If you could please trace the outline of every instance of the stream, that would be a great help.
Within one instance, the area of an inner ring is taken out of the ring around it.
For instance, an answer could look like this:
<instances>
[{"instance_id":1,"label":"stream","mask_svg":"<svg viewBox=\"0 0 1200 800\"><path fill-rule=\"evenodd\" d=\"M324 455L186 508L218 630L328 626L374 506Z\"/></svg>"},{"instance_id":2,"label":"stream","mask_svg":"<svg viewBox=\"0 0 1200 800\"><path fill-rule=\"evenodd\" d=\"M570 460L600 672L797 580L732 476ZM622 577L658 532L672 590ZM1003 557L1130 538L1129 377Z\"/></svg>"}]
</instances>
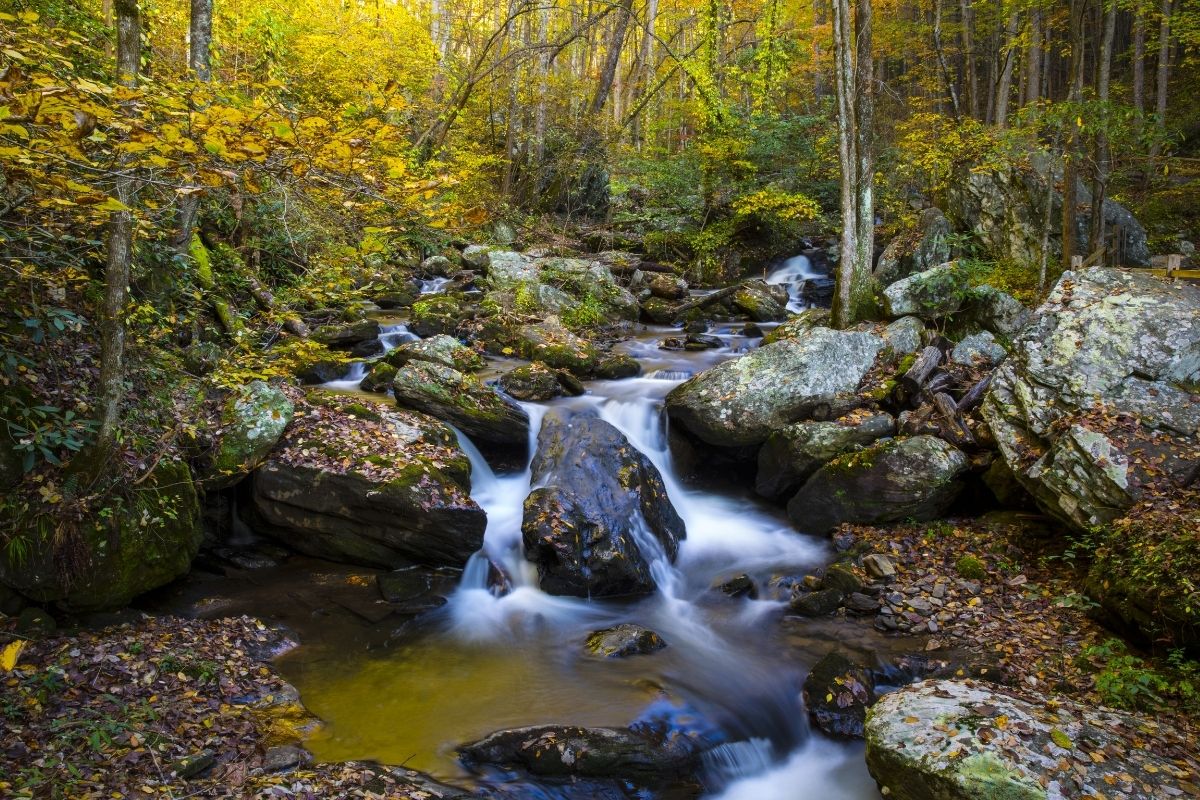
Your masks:
<instances>
[{"instance_id":1,"label":"stream","mask_svg":"<svg viewBox=\"0 0 1200 800\"><path fill-rule=\"evenodd\" d=\"M725 346L698 352L662 350L657 344L677 329L648 326L614 348L640 360L644 377L588 383L586 395L523 405L531 420L530 458L545 414L594 414L616 427L656 465L688 533L673 564L662 554L651 562L658 593L637 601L597 601L544 594L538 586L536 568L522 557L522 506L532 487L530 469L496 472L466 435L458 438L472 465L472 497L488 514L484 546L460 574L442 573L432 584L446 599L442 606L398 623L394 616L368 625L355 613L362 600L337 600L323 610L301 600L308 588L323 585L352 589L378 571L293 557L281 566L246 572L238 579L184 589L172 603L191 603L191 611L251 613L283 622L303 644L279 658L277 667L323 724L305 743L319 761L372 760L415 768L449 782L475 786L499 797L584 798L600 794L499 771L468 773L455 755L456 746L502 728L548 723L619 726L651 721L700 735L715 745L704 755L703 797L730 800L866 800L880 797L863 761L861 744L832 741L810 730L801 697L802 679L815 661L834 647L870 655L898 646L864 624L784 617L786 591L769 591L782 578L805 574L831 560L829 542L794 531L781 511L756 498L740 480L703 488L684 483L673 463L661 401L686 378L758 345L742 335L740 322L711 327ZM627 621L657 631L669 646L653 654L619 659L597 659L582 647L589 632ZM786 283L796 305L809 267L790 258L771 275L772 282ZM759 599L728 596L714 587L744 573L760 588ZM385 349L416 338L395 318L381 318ZM489 560L508 576L512 589L499 597L488 586ZM358 366L342 379L323 386L327 391L354 392L363 372ZM502 361L488 365L493 376L518 363Z\"/></svg>"}]
</instances>

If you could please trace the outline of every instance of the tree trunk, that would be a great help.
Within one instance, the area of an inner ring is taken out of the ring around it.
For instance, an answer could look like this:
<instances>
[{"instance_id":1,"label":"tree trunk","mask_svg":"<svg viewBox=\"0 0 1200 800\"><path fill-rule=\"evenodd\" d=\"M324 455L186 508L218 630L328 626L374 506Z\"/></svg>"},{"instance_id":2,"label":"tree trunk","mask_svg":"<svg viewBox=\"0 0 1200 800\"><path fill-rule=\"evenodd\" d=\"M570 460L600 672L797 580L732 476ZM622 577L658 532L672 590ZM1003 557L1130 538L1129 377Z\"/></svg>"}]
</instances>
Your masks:
<instances>
[{"instance_id":1,"label":"tree trunk","mask_svg":"<svg viewBox=\"0 0 1200 800\"><path fill-rule=\"evenodd\" d=\"M951 78L941 39L942 25L943 0L935 0L934 13L934 19L932 31L934 47L938 61L941 75L951 102L951 109L955 120L961 119L961 111L958 94L954 82Z\"/></svg>"},{"instance_id":2,"label":"tree trunk","mask_svg":"<svg viewBox=\"0 0 1200 800\"><path fill-rule=\"evenodd\" d=\"M595 118L599 116L612 89L631 15L630 11L632 0L622 0L619 12L615 21L613 31L605 61L589 110L589 116Z\"/></svg>"},{"instance_id":3,"label":"tree trunk","mask_svg":"<svg viewBox=\"0 0 1200 800\"><path fill-rule=\"evenodd\" d=\"M1145 17L1140 7L1135 7L1133 11L1134 19L1133 24L1132 103L1139 115L1143 115L1145 108L1145 44L1146 34Z\"/></svg>"},{"instance_id":4,"label":"tree trunk","mask_svg":"<svg viewBox=\"0 0 1200 800\"><path fill-rule=\"evenodd\" d=\"M870 314L872 298L871 275L874 230L873 207L873 154L871 138L874 81L872 53L872 21L870 0L856 0L856 20L851 19L849 0L834 0L835 79L838 108L838 138L841 167L841 245L833 306L833 322L836 327L845 328Z\"/></svg>"},{"instance_id":5,"label":"tree trunk","mask_svg":"<svg viewBox=\"0 0 1200 800\"><path fill-rule=\"evenodd\" d=\"M1025 66L1025 95L1023 99L1023 105L1035 105L1042 97L1041 73L1042 71L1041 58L1042 15L1040 9L1032 9L1030 17L1030 37Z\"/></svg>"},{"instance_id":6,"label":"tree trunk","mask_svg":"<svg viewBox=\"0 0 1200 800\"><path fill-rule=\"evenodd\" d=\"M1089 229L1089 247L1093 251L1103 245L1105 237L1103 205L1106 195L1110 166L1110 150L1107 129L1109 115L1107 105L1110 93L1111 65L1116 26L1117 9L1115 3L1110 3L1105 11L1102 41L1098 55L1097 98L1101 104L1102 123L1096 137L1095 170L1092 183L1092 205Z\"/></svg>"},{"instance_id":7,"label":"tree trunk","mask_svg":"<svg viewBox=\"0 0 1200 800\"><path fill-rule=\"evenodd\" d=\"M130 208L133 202L134 187L133 178L126 173L123 158L118 164L119 172L115 188L116 199L128 208L112 213L109 223L107 259L105 273L105 290L100 328L101 332L100 392L101 417L97 440L97 449L103 461L115 446L120 419L120 408L124 390L125 310L127 302L133 252L134 222ZM121 85L132 88L138 84L141 44L140 20L137 0L114 0L117 34L117 76ZM125 113L133 113L126 106Z\"/></svg>"},{"instance_id":8,"label":"tree trunk","mask_svg":"<svg viewBox=\"0 0 1200 800\"><path fill-rule=\"evenodd\" d=\"M208 82L211 76L210 53L212 37L212 24L213 0L190 0L189 52L189 67L199 81Z\"/></svg>"},{"instance_id":9,"label":"tree trunk","mask_svg":"<svg viewBox=\"0 0 1200 800\"><path fill-rule=\"evenodd\" d=\"M962 34L962 43L964 63L966 110L973 118L979 119L979 91L974 46L974 16L970 0L960 0L960 11Z\"/></svg>"},{"instance_id":10,"label":"tree trunk","mask_svg":"<svg viewBox=\"0 0 1200 800\"><path fill-rule=\"evenodd\" d=\"M1159 47L1156 78L1156 112L1155 123L1159 136L1153 143L1151 149L1151 158L1157 158L1161 151L1161 136L1165 132L1167 107L1170 52L1171 14L1172 4L1171 0L1162 0L1160 11Z\"/></svg>"},{"instance_id":11,"label":"tree trunk","mask_svg":"<svg viewBox=\"0 0 1200 800\"><path fill-rule=\"evenodd\" d=\"M1067 134L1063 155L1062 215L1061 225L1063 269L1069 269L1076 249L1076 216L1078 197L1077 187L1078 177L1078 150L1079 128L1074 119L1067 119ZM1084 50L1084 19L1087 0L1072 0L1070 14L1070 36L1071 46L1069 103L1079 103L1082 96Z\"/></svg>"},{"instance_id":12,"label":"tree trunk","mask_svg":"<svg viewBox=\"0 0 1200 800\"><path fill-rule=\"evenodd\" d=\"M1008 109L1012 86L1012 81L1016 56L1016 41L1018 34L1018 18L1015 13L1010 15L1007 21L1004 51L1002 55L1002 67L997 87L995 109L995 123L1002 129L1007 126Z\"/></svg>"}]
</instances>

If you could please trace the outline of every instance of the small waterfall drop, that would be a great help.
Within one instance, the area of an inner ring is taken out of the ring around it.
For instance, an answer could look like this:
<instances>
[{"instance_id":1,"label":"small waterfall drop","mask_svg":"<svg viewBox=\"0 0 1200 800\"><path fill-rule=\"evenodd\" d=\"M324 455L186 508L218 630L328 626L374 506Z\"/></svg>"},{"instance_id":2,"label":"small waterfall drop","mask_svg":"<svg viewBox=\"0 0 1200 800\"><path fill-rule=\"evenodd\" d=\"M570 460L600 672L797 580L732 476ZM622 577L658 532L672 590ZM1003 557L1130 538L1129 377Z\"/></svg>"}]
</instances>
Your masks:
<instances>
[{"instance_id":1,"label":"small waterfall drop","mask_svg":"<svg viewBox=\"0 0 1200 800\"><path fill-rule=\"evenodd\" d=\"M781 285L787 288L789 299L787 310L794 313L802 311L807 305L803 297L804 286L810 281L823 277L820 273L814 270L809 259L803 255L796 255L785 260L767 276L766 283L772 285Z\"/></svg>"}]
</instances>

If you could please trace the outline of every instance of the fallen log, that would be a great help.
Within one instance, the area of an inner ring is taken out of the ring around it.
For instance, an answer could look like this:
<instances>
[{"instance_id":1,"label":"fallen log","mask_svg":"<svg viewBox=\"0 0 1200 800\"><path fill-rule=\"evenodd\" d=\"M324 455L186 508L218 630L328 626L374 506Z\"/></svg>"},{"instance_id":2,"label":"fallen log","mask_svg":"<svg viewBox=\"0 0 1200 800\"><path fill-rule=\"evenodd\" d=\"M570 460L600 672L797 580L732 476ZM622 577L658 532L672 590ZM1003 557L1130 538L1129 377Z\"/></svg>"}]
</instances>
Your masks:
<instances>
[{"instance_id":1,"label":"fallen log","mask_svg":"<svg viewBox=\"0 0 1200 800\"><path fill-rule=\"evenodd\" d=\"M977 407L982 401L990 385L992 376L989 374L975 384L958 402L957 407L959 414L966 415Z\"/></svg>"},{"instance_id":2,"label":"fallen log","mask_svg":"<svg viewBox=\"0 0 1200 800\"><path fill-rule=\"evenodd\" d=\"M959 447L970 447L975 446L976 442L972 432L958 411L957 405L951 396L943 392L938 392L933 399L934 404L944 423L941 427L941 438Z\"/></svg>"},{"instance_id":3,"label":"fallen log","mask_svg":"<svg viewBox=\"0 0 1200 800\"><path fill-rule=\"evenodd\" d=\"M918 397L933 373L942 362L943 355L941 350L934 346L927 346L922 350L908 370L900 377L899 384L909 402L913 402Z\"/></svg>"},{"instance_id":4,"label":"fallen log","mask_svg":"<svg viewBox=\"0 0 1200 800\"><path fill-rule=\"evenodd\" d=\"M678 305L671 309L670 313L673 318L677 318L689 311L718 302L735 294L747 284L744 282L718 290L706 295Z\"/></svg>"}]
</instances>

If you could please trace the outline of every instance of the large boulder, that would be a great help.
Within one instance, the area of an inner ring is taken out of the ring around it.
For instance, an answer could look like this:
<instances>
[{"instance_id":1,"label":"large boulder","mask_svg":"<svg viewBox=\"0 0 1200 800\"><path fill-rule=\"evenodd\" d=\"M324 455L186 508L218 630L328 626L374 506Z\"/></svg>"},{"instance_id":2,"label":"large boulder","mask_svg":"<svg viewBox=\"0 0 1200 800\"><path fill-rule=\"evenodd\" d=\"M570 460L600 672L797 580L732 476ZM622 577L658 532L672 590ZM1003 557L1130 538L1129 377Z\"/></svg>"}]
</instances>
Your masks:
<instances>
[{"instance_id":1,"label":"large boulder","mask_svg":"<svg viewBox=\"0 0 1200 800\"><path fill-rule=\"evenodd\" d=\"M1150 275L1096 267L1086 271L1065 273L1029 326L1018 336L1007 359L995 373L981 411L1011 471L1044 509L1081 532L1114 519L1153 489L1190 484L1198 475L1193 445L1200 429L1200 329L1200 287L1164 282Z\"/></svg>"},{"instance_id":2,"label":"large boulder","mask_svg":"<svg viewBox=\"0 0 1200 800\"><path fill-rule=\"evenodd\" d=\"M866 414L856 413L831 422L806 421L791 424L772 434L759 450L756 483L756 491L764 497L775 498L793 494L814 472L834 458L854 448L868 445L881 438L893 435L896 430L895 418L883 412Z\"/></svg>"},{"instance_id":3,"label":"large boulder","mask_svg":"<svg viewBox=\"0 0 1200 800\"><path fill-rule=\"evenodd\" d=\"M656 588L649 564L656 558L675 559L679 541L686 536L684 526L669 499L659 471L614 427L600 418L583 414L566 418L553 412L545 417L538 439L538 450L531 467L534 490L525 501L522 531L526 558L537 565L542 589L553 594L597 597L650 594Z\"/></svg>"},{"instance_id":4,"label":"large boulder","mask_svg":"<svg viewBox=\"0 0 1200 800\"><path fill-rule=\"evenodd\" d=\"M876 281L881 285L887 285L917 272L923 271L948 261L952 256L950 241L951 228L948 221L940 209L932 207L922 211L915 229L899 235L892 239L879 256L873 273Z\"/></svg>"},{"instance_id":5,"label":"large boulder","mask_svg":"<svg viewBox=\"0 0 1200 800\"><path fill-rule=\"evenodd\" d=\"M203 538L197 493L187 464L164 457L137 486L117 491L104 502L109 514L82 521L74 529L59 535L43 518L24 525L14 519L16 532L0 550L0 582L39 603L55 603L69 611L88 611L119 608L136 596L166 584L187 572ZM64 553L69 553L70 561L64 561ZM66 563L70 574L63 574Z\"/></svg>"},{"instance_id":6,"label":"large boulder","mask_svg":"<svg viewBox=\"0 0 1200 800\"><path fill-rule=\"evenodd\" d=\"M788 301L787 291L783 286L765 284L759 280L745 283L733 296L731 302L735 308L757 322L767 322L783 320L787 314L786 308Z\"/></svg>"},{"instance_id":7,"label":"large boulder","mask_svg":"<svg viewBox=\"0 0 1200 800\"><path fill-rule=\"evenodd\" d=\"M789 423L807 418L832 419L860 404L855 393L885 344L878 336L865 332L812 328L803 338L783 340L761 347L740 358L727 361L686 381L666 396L666 408L671 420L702 440L714 446L735 447L761 444L772 432Z\"/></svg>"},{"instance_id":8,"label":"large boulder","mask_svg":"<svg viewBox=\"0 0 1200 800\"><path fill-rule=\"evenodd\" d=\"M379 323L373 320L360 320L352 322L333 324L322 326L313 331L311 335L312 340L332 348L347 349L378 338L381 330Z\"/></svg>"},{"instance_id":9,"label":"large boulder","mask_svg":"<svg viewBox=\"0 0 1200 800\"><path fill-rule=\"evenodd\" d=\"M1053 264L1061 252L1062 197L1057 185L1062 184L1061 167L1054 160L1038 153L1025 165L994 166L984 169L971 168L948 183L946 215L956 228L972 232L980 240L991 257L1012 263L1037 264L1041 256L1041 243L1046 219L1052 220L1049 261ZM1102 205L1108 230L1120 227L1124 241L1123 251L1128 264L1148 265L1150 256L1145 230L1127 209L1107 198ZM1075 252L1087 252L1092 201L1089 187L1081 180L1078 184L1078 204L1074 222ZM1046 203L1048 196L1052 205L1047 216Z\"/></svg>"},{"instance_id":10,"label":"large boulder","mask_svg":"<svg viewBox=\"0 0 1200 800\"><path fill-rule=\"evenodd\" d=\"M292 419L294 406L285 392L262 381L255 381L233 390L223 407L216 438L211 450L201 459L201 471L196 480L207 490L218 490L232 485L247 475L266 458Z\"/></svg>"},{"instance_id":11,"label":"large boulder","mask_svg":"<svg viewBox=\"0 0 1200 800\"><path fill-rule=\"evenodd\" d=\"M610 728L604 727L590 728L560 725L545 725L498 731L478 741L463 745L459 750L460 757L469 765L488 764L521 769L532 774L550 777L607 778L633 781L638 784L657 784L670 783L695 771L699 765L700 751L696 743L686 736L659 736L651 729Z\"/></svg>"},{"instance_id":12,"label":"large boulder","mask_svg":"<svg viewBox=\"0 0 1200 800\"><path fill-rule=\"evenodd\" d=\"M631 276L629 288L640 300L650 296L670 301L680 301L688 295L688 284L686 280L679 276L670 273L654 272L635 270Z\"/></svg>"},{"instance_id":13,"label":"large boulder","mask_svg":"<svg viewBox=\"0 0 1200 800\"><path fill-rule=\"evenodd\" d=\"M904 439L893 439L835 458L817 471L787 504L788 516L797 528L815 534L829 533L843 522L874 524L911 519L921 521L935 518L946 511L962 489L961 477L970 466L966 455L941 439L923 435Z\"/></svg>"},{"instance_id":14,"label":"large boulder","mask_svg":"<svg viewBox=\"0 0 1200 800\"><path fill-rule=\"evenodd\" d=\"M1056 800L1069 797L1121 797L1142 800L1195 796L1195 778L1173 760L1193 748L1157 721L1122 712L1086 706L1061 698L1052 698L1030 691L1013 691L979 681L925 681L885 695L869 711L865 727L867 767L887 797L899 800Z\"/></svg>"},{"instance_id":15,"label":"large boulder","mask_svg":"<svg viewBox=\"0 0 1200 800\"><path fill-rule=\"evenodd\" d=\"M950 315L959 310L967 298L968 278L957 262L948 262L904 278L886 287L883 292L883 302L885 313L893 319L911 315L927 320L935 320Z\"/></svg>"},{"instance_id":16,"label":"large boulder","mask_svg":"<svg viewBox=\"0 0 1200 800\"><path fill-rule=\"evenodd\" d=\"M463 308L462 296L448 293L425 296L413 303L408 328L419 337L430 337L440 335L453 335L464 320L466 313Z\"/></svg>"},{"instance_id":17,"label":"large boulder","mask_svg":"<svg viewBox=\"0 0 1200 800\"><path fill-rule=\"evenodd\" d=\"M286 432L281 444L253 476L252 509L261 529L302 553L342 562L393 568L416 562L434 565L461 566L481 546L487 515L469 496L470 466L452 430L433 418L378 402L359 402L343 397L311 398Z\"/></svg>"},{"instance_id":18,"label":"large boulder","mask_svg":"<svg viewBox=\"0 0 1200 800\"><path fill-rule=\"evenodd\" d=\"M525 445L529 440L529 415L514 401L483 383L477 378L441 364L424 361L412 361L397 370L392 383L393 393L398 405L425 413L454 425L474 440L500 445Z\"/></svg>"},{"instance_id":19,"label":"large boulder","mask_svg":"<svg viewBox=\"0 0 1200 800\"><path fill-rule=\"evenodd\" d=\"M608 266L599 260L553 257L534 258L517 254L499 254L494 252L490 255L487 282L490 289L483 306L534 317L560 316L576 327L587 327L617 320L632 320L637 318L638 304L632 293L619 285Z\"/></svg>"}]
</instances>

